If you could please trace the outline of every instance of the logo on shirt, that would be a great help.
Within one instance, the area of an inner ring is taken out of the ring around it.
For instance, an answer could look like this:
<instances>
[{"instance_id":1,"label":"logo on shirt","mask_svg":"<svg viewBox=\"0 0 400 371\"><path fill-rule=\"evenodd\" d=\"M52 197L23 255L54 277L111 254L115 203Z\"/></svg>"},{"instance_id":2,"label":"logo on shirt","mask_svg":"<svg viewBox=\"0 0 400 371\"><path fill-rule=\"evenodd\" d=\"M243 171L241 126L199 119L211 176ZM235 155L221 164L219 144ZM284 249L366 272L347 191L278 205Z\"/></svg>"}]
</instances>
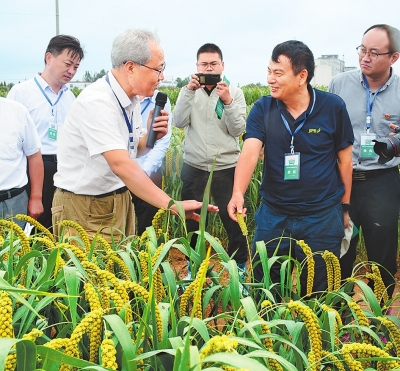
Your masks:
<instances>
[{"instance_id":1,"label":"logo on shirt","mask_svg":"<svg viewBox=\"0 0 400 371\"><path fill-rule=\"evenodd\" d=\"M309 128L308 132L309 134L312 133L318 134L321 130L321 128Z\"/></svg>"}]
</instances>

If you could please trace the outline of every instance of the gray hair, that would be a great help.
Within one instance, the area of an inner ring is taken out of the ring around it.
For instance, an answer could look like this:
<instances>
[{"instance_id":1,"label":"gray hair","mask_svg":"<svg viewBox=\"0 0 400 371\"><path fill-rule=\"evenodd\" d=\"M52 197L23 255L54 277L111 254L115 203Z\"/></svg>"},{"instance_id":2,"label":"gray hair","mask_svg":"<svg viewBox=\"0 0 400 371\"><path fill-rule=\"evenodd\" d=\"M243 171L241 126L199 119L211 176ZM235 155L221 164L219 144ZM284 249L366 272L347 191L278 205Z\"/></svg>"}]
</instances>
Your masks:
<instances>
[{"instance_id":1,"label":"gray hair","mask_svg":"<svg viewBox=\"0 0 400 371\"><path fill-rule=\"evenodd\" d=\"M149 46L149 41L153 40L154 42L159 43L159 39L157 35L150 31L139 29L134 30L130 29L125 31L114 40L111 51L111 57L112 67L115 68L119 67L128 61L132 61L141 64L146 64L151 58L151 54Z\"/></svg>"}]
</instances>

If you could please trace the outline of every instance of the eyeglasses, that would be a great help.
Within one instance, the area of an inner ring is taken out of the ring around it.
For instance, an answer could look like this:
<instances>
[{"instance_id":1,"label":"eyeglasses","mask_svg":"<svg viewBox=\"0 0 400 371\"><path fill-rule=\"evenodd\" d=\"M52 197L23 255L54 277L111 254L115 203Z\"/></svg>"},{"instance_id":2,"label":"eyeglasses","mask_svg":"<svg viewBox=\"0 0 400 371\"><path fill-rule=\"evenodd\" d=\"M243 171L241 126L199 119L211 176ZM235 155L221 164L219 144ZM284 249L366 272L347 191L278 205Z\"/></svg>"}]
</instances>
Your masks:
<instances>
[{"instance_id":1,"label":"eyeglasses","mask_svg":"<svg viewBox=\"0 0 400 371\"><path fill-rule=\"evenodd\" d=\"M158 74L158 79L160 76L164 71L166 67L166 63L164 62L161 69L158 69L151 67L148 66L137 62L131 61L134 63L138 65L152 70L157 72ZM124 61L124 64L128 62L130 61L126 61L125 63Z\"/></svg>"},{"instance_id":2,"label":"eyeglasses","mask_svg":"<svg viewBox=\"0 0 400 371\"><path fill-rule=\"evenodd\" d=\"M374 60L375 60L379 57L377 56L384 55L393 54L393 52L378 53L374 52L369 52L362 46L358 46L356 49L359 56L363 58L366 55L368 55L368 57Z\"/></svg>"},{"instance_id":3,"label":"eyeglasses","mask_svg":"<svg viewBox=\"0 0 400 371\"><path fill-rule=\"evenodd\" d=\"M203 68L208 68L210 66L212 68L213 68L221 64L221 62L213 61L214 62L207 63L205 62L197 63L197 66L199 66Z\"/></svg>"}]
</instances>

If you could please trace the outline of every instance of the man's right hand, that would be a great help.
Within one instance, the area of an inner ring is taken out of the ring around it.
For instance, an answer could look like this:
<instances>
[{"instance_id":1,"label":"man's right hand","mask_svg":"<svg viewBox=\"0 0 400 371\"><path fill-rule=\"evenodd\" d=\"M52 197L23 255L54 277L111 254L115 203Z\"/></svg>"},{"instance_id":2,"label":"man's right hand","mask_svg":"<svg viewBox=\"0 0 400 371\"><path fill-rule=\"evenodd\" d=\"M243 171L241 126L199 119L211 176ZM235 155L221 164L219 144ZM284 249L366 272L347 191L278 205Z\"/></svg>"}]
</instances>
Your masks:
<instances>
[{"instance_id":1,"label":"man's right hand","mask_svg":"<svg viewBox=\"0 0 400 371\"><path fill-rule=\"evenodd\" d=\"M243 208L244 204L244 196L238 193L234 194L233 192L232 197L227 206L227 211L229 216L232 220L236 222L238 221L237 219L236 212L241 213L245 218L247 209Z\"/></svg>"},{"instance_id":2,"label":"man's right hand","mask_svg":"<svg viewBox=\"0 0 400 371\"><path fill-rule=\"evenodd\" d=\"M198 222L200 221L200 215L194 211L201 209L203 203L195 200L184 200L182 201L175 201L175 203L179 203L183 206L185 213L186 219L190 219L194 220ZM218 212L219 210L217 206L209 204L207 208L208 212ZM177 213L177 209L175 204L170 207L173 212Z\"/></svg>"},{"instance_id":3,"label":"man's right hand","mask_svg":"<svg viewBox=\"0 0 400 371\"><path fill-rule=\"evenodd\" d=\"M199 82L199 78L196 74L192 74L191 77L191 78L187 86L187 89L194 91L202 87Z\"/></svg>"}]
</instances>

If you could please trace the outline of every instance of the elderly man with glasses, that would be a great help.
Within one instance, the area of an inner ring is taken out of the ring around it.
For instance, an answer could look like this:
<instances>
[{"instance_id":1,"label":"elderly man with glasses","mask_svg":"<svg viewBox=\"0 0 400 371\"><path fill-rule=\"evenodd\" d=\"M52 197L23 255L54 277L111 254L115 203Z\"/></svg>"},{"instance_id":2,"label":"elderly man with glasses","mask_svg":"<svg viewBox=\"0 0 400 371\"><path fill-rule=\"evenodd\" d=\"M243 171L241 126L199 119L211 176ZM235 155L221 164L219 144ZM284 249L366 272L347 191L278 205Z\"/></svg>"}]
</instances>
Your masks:
<instances>
[{"instance_id":1,"label":"elderly man with glasses","mask_svg":"<svg viewBox=\"0 0 400 371\"><path fill-rule=\"evenodd\" d=\"M54 196L52 212L55 234L62 234L58 223L65 219L77 221L90 234L101 233L109 242L121 240L125 236L134 235L134 214L129 190L157 208L169 208L172 199L156 186L133 159L146 152L146 143L152 117L151 112L148 122L147 130L141 130L140 96L152 96L164 76L164 53L155 34L142 30L127 30L114 40L111 51L112 69L106 76L83 90L72 107L59 134L58 170L54 178L57 189ZM153 127L157 141L167 133L168 112L161 109L161 116L156 117ZM183 201L182 205L188 218L200 218L193 210L200 208L202 203L195 201ZM210 206L208 210L217 211L216 207Z\"/></svg>"},{"instance_id":2,"label":"elderly man with glasses","mask_svg":"<svg viewBox=\"0 0 400 371\"><path fill-rule=\"evenodd\" d=\"M190 198L201 199L211 170L215 160L215 167L211 187L211 195L220 210L220 216L229 237L228 254L234 257L241 271L245 270L247 258L247 249L246 240L237 224L229 218L227 211L227 205L231 197L235 170L240 151L239 138L245 128L246 103L241 89L229 84L228 80L224 76L223 81L218 81L224 70L224 64L221 50L217 45L209 43L200 47L197 53L197 74L192 74L188 85L181 89L173 114L172 122L176 127L185 129L185 140L183 145L184 161L181 177L183 182L182 191L182 198ZM195 231L199 229L198 223L194 221L187 221L188 231ZM214 81L205 80L205 84L201 82L207 77L213 77ZM197 240L193 237L190 245L195 246ZM204 74L200 80L198 74ZM215 76L206 76L210 74Z\"/></svg>"},{"instance_id":3,"label":"elderly man with glasses","mask_svg":"<svg viewBox=\"0 0 400 371\"><path fill-rule=\"evenodd\" d=\"M361 227L368 255L368 260L378 263L383 281L387 287L389 295L393 293L395 282L393 275L397 272L398 223L400 196L400 186L398 166L400 162L400 158L395 158L383 164L378 162L378 157L373 150L373 139L387 136L390 132L390 124L398 124L400 117L400 81L399 76L395 75L392 66L399 58L400 44L400 33L398 29L384 24L379 24L371 27L364 32L361 45L357 49L359 56L360 70L349 71L335 76L330 84L329 91L338 95L343 98L346 104L352 124L355 136L355 140L352 151L353 165L353 183L350 204L350 217L357 228ZM349 251L341 258L342 279L351 276L356 256L356 246L358 242L358 237L354 237L351 242Z\"/></svg>"}]
</instances>

